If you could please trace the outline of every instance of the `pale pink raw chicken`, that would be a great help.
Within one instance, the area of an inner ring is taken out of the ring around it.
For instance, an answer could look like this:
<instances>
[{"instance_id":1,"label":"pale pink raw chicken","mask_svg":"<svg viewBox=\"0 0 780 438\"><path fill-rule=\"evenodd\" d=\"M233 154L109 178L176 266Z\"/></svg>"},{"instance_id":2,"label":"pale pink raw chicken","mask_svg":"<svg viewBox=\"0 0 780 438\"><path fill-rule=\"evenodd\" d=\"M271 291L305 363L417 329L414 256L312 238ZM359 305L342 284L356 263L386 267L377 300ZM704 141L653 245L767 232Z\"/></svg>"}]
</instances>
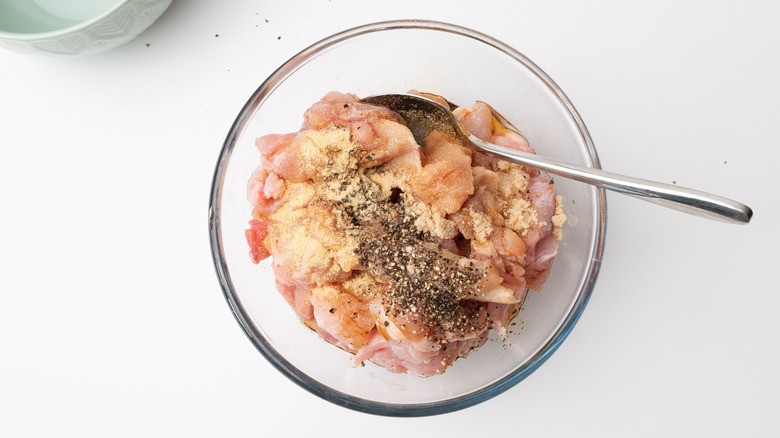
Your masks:
<instances>
[{"instance_id":1,"label":"pale pink raw chicken","mask_svg":"<svg viewBox=\"0 0 780 438\"><path fill-rule=\"evenodd\" d=\"M510 321L517 313L529 288L538 291L547 277L560 240L553 229L562 219L552 181L544 174L481 154L445 134L433 132L421 149L398 115L384 108L361 103L355 96L330 92L305 112L302 128L296 133L268 135L256 140L261 162L248 181L247 194L254 211L246 235L254 263L272 255L277 288L301 320L327 341L352 354L355 366L369 360L391 371L430 376L444 372L454 361L485 342L490 328L506 338ZM331 243L348 237L327 218L336 214L335 207L315 198L294 198L289 189L302 193L324 183L322 163L306 155L308 131L344 129L358 149L356 155L360 169L381 168L406 178L407 198L421 201L442 223L450 224L454 234L431 237L428 244L462 269L472 267L485 275L478 283L479 293L460 297L460 311L468 328L431 328L418 321L413 310L389 313L381 300L389 287L385 279L367 276L366 268L338 251ZM460 108L454 113L471 133L490 142L533 153L524 137L495 123L487 106L479 103L470 108ZM326 255L317 263L292 252L294 237L303 235ZM277 214L288 198L301 203L297 210ZM508 212L516 205L526 205L526 222ZM439 96L427 95L446 104ZM371 277L369 283L357 281Z\"/></svg>"}]
</instances>

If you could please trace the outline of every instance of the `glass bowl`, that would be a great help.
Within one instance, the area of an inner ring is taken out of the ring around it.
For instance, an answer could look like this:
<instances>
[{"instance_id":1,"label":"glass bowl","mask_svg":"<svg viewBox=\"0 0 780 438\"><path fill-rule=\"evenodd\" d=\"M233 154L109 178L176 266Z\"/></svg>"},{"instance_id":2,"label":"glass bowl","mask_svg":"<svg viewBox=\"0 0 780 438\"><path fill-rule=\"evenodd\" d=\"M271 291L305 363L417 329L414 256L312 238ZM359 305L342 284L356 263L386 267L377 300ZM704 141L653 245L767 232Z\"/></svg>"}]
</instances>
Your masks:
<instances>
[{"instance_id":1,"label":"glass bowl","mask_svg":"<svg viewBox=\"0 0 780 438\"><path fill-rule=\"evenodd\" d=\"M539 367L564 340L584 310L599 272L605 236L606 206L604 190L558 177L554 185L564 200L564 211L568 217L563 229L563 239L548 280L540 293L530 292L505 342L496 336L438 376L423 378L407 374L394 374L371 363L352 368L349 354L331 345L302 324L276 289L269 259L256 266L251 262L244 234L252 209L246 198L246 183L260 160L254 139L265 134L295 132L301 127L303 111L329 91L349 92L362 96L415 89L442 95L456 104L471 106L477 99L490 103L524 133L537 153L585 166L600 167L594 146L582 120L561 89L538 67L516 50L488 36L462 27L438 22L409 20L375 23L344 31L310 46L279 67L251 96L229 131L216 166L210 201L209 222L212 251L219 280L231 310L254 345L281 373L314 394L341 406L369 413L396 416L422 416L454 411L485 401L515 385Z\"/></svg>"}]
</instances>

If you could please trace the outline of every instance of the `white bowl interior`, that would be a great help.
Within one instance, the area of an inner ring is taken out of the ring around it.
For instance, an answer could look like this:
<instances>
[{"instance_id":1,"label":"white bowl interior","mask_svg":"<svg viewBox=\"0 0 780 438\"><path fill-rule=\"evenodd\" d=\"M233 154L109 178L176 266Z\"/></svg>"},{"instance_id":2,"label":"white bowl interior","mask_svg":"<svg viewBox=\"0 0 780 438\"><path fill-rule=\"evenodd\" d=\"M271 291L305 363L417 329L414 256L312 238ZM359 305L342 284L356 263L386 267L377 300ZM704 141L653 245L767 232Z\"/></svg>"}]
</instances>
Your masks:
<instances>
[{"instance_id":1,"label":"white bowl interior","mask_svg":"<svg viewBox=\"0 0 780 438\"><path fill-rule=\"evenodd\" d=\"M0 5L0 30L8 32L21 33L41 33L59 30L93 19L105 13L126 0L1 0Z\"/></svg>"}]
</instances>

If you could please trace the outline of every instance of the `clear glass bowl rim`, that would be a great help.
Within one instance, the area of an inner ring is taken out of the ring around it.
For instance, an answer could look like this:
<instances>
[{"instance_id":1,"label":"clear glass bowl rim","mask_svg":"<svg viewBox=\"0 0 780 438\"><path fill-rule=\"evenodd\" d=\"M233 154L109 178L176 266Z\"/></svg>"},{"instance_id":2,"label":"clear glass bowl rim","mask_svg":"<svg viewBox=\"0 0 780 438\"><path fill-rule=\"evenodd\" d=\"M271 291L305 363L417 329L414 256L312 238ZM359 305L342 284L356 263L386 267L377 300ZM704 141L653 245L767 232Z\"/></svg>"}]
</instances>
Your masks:
<instances>
[{"instance_id":1,"label":"clear glass bowl rim","mask_svg":"<svg viewBox=\"0 0 780 438\"><path fill-rule=\"evenodd\" d=\"M442 414L466 408L485 401L509 389L531 374L551 356L569 334L585 309L597 280L603 254L606 230L606 196L603 189L598 189L597 234L586 281L579 292L571 311L551 339L525 364L520 366L512 373L492 384L466 395L438 402L411 405L383 403L356 397L335 390L312 379L283 358L255 329L246 312L234 294L232 283L223 255L220 232L220 214L221 192L225 171L238 138L256 110L275 89L288 77L310 60L329 48L344 41L370 33L403 29L430 30L451 33L476 40L502 52L521 63L543 81L557 97L575 123L586 146L592 167L600 169L600 162L589 133L578 113L568 98L552 79L524 55L511 47L485 34L457 25L435 21L414 19L376 22L355 27L335 34L319 41L304 49L284 63L261 84L245 104L228 132L218 159L212 182L209 211L209 230L213 261L224 296L235 317L249 339L267 360L284 375L303 388L315 395L334 404L365 413L388 416L413 417Z\"/></svg>"}]
</instances>

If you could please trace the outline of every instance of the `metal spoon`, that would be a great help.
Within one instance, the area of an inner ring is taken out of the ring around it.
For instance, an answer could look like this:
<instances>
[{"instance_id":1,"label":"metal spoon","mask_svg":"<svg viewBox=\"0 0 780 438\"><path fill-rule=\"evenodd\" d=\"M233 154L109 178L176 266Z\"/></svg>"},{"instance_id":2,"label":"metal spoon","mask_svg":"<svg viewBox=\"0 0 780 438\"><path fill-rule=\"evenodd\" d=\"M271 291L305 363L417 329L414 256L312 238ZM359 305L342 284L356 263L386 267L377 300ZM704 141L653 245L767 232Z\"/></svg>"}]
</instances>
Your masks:
<instances>
[{"instance_id":1,"label":"metal spoon","mask_svg":"<svg viewBox=\"0 0 780 438\"><path fill-rule=\"evenodd\" d=\"M366 97L362 102L386 107L398 113L404 120L419 144L424 144L424 140L430 132L436 130L468 141L481 151L502 159L621 193L697 216L731 223L744 224L748 223L752 216L752 211L748 206L729 199L703 192L673 185L620 175L592 168L583 167L496 145L477 138L462 127L451 111L434 100L412 94L386 94ZM511 124L497 112L491 108L494 117L508 128L512 129Z\"/></svg>"}]
</instances>

